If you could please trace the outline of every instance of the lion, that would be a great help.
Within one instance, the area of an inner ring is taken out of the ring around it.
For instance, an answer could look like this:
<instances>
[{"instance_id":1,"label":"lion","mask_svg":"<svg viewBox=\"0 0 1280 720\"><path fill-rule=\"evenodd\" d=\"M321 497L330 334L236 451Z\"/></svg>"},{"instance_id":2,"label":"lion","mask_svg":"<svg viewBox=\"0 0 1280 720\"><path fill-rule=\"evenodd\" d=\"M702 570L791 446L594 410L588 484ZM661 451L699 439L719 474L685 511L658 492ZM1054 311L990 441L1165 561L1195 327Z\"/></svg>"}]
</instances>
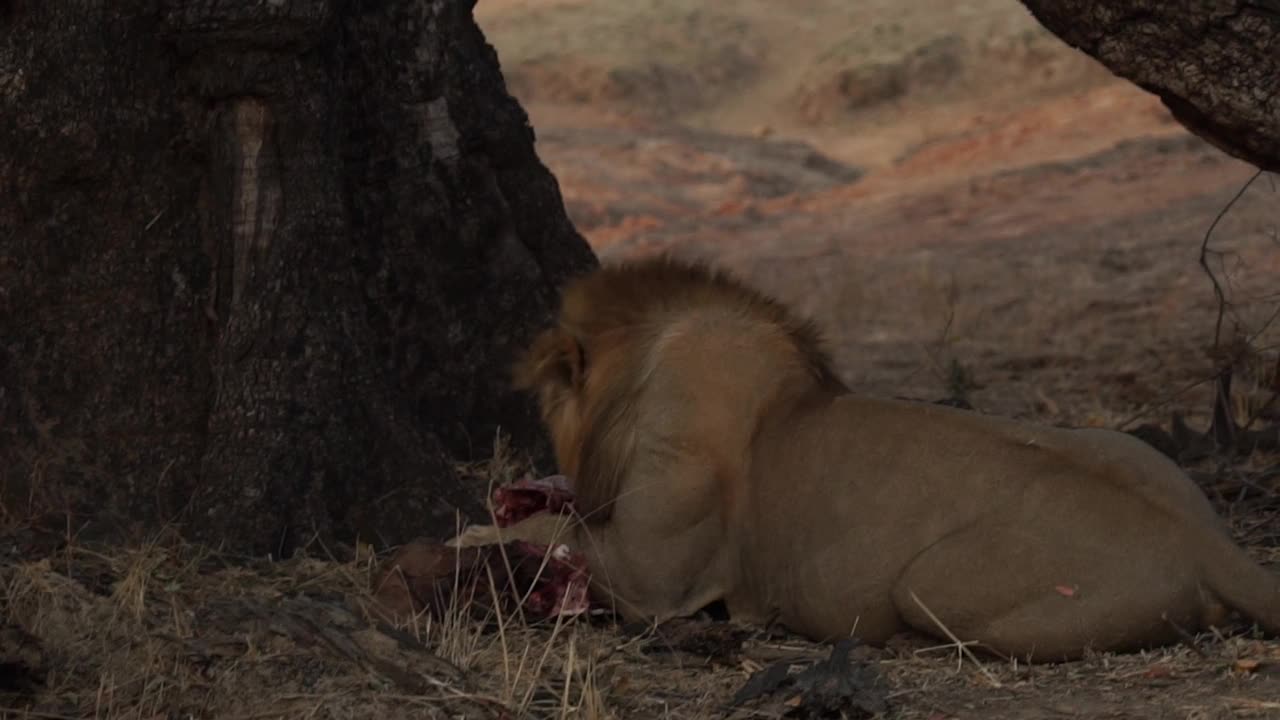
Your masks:
<instances>
[{"instance_id":1,"label":"lion","mask_svg":"<svg viewBox=\"0 0 1280 720\"><path fill-rule=\"evenodd\" d=\"M564 543L587 556L593 595L627 620L658 623L695 614L718 600L734 622L780 625L819 642L851 636L875 646L904 631L971 642L996 655L1050 661L1075 659L1089 651L1130 651L1172 643L1189 632L1222 624L1234 609L1273 634L1280 633L1280 578L1248 558L1198 487L1175 463L1139 439L1118 431L1051 427L936 404L859 396L836 377L818 331L778 302L718 269L664 257L598 268L566 284L556 324L542 332L514 366L515 386L535 394L561 472L573 479L575 516L542 513L507 528L472 526L450 544L464 546L514 540Z\"/></svg>"}]
</instances>

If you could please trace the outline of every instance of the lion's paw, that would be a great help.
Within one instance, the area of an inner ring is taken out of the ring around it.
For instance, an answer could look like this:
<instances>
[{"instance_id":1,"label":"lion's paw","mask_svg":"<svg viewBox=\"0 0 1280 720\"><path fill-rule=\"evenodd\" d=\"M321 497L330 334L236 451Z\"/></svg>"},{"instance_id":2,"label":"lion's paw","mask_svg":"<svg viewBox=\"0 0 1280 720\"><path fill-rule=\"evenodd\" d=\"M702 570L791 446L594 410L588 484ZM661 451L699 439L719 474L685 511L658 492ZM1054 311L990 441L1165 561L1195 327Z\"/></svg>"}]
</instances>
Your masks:
<instances>
[{"instance_id":1,"label":"lion's paw","mask_svg":"<svg viewBox=\"0 0 1280 720\"><path fill-rule=\"evenodd\" d=\"M501 531L496 525L471 525L464 529L462 533L446 542L445 546L458 548L475 547L502 543Z\"/></svg>"}]
</instances>

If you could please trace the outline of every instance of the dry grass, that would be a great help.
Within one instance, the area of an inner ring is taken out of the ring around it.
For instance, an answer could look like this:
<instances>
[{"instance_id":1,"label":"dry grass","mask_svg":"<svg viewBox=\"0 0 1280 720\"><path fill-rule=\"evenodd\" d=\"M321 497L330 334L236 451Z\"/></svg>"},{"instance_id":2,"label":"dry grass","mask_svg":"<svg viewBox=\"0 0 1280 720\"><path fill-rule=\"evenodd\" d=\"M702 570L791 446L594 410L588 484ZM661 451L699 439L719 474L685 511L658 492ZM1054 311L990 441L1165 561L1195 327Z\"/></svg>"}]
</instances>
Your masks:
<instances>
[{"instance_id":1,"label":"dry grass","mask_svg":"<svg viewBox=\"0 0 1280 720\"><path fill-rule=\"evenodd\" d=\"M398 718L402 717L673 718L802 716L796 697L769 697L735 710L729 701L752 673L780 661L802 670L827 656L828 648L785 636L697 621L627 633L600 617L538 623L498 613L476 618L467 598L456 597L443 618L419 615L390 626L372 611L370 584L381 558L365 548L345 562L302 555L283 562L230 562L165 530L138 547L107 549L70 544L42 557L7 556L0 566L0 590L7 624L0 645L7 673L35 667L46 674L24 691L0 696L2 718ZM1125 717L1268 717L1280 695L1280 644L1241 633L1231 636L1203 635L1189 645L1130 655L1100 655L1075 663L1050 666L969 656L957 663L957 653L969 650L963 637L941 647L907 636L883 649L858 648L854 655L881 675L894 718L1098 716L1123 709ZM1254 543L1260 559L1280 562L1273 532L1280 506L1257 499L1240 504L1232 516L1242 540ZM509 480L511 460L501 446L490 472Z\"/></svg>"},{"instance_id":2,"label":"dry grass","mask_svg":"<svg viewBox=\"0 0 1280 720\"><path fill-rule=\"evenodd\" d=\"M144 718L173 717L278 718L514 717L607 718L606 686L596 677L601 650L612 646L612 637L588 624L574 622L534 623L493 610L484 617L473 606L502 606L455 595L441 618L425 613L390 623L377 609L371 585L384 558L364 544L346 561L300 554L284 562L229 560L213 550L189 544L168 528L136 547L89 547L70 535L41 545L16 522L8 522L0 557L0 718ZM499 484L514 479L518 462L500 441L491 462L458 469ZM492 581L480 591L494 593Z\"/></svg>"},{"instance_id":3,"label":"dry grass","mask_svg":"<svg viewBox=\"0 0 1280 720\"><path fill-rule=\"evenodd\" d=\"M502 617L475 620L466 602L457 602L443 618L413 617L398 626L387 625L371 612L370 584L376 558L369 556L342 563L303 556L277 563L227 564L205 549L188 545L167 532L145 546L106 553L72 545L49 557L7 562L0 569L6 618L37 646L29 663L48 672L33 696L7 698L5 717L153 718L158 717L479 717L600 717L604 704L593 668L598 644L589 627L569 623L546 628Z\"/></svg>"}]
</instances>

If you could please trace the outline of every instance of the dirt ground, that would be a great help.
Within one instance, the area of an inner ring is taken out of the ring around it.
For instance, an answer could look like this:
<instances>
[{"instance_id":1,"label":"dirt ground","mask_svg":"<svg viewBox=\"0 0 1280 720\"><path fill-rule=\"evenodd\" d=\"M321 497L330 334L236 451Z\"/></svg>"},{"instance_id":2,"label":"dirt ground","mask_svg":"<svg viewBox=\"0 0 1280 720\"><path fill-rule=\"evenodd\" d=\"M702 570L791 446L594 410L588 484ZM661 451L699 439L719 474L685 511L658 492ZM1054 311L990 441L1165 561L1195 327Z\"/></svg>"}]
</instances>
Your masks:
<instances>
[{"instance_id":1,"label":"dirt ground","mask_svg":"<svg viewBox=\"0 0 1280 720\"><path fill-rule=\"evenodd\" d=\"M1181 416L1197 432L1208 427L1213 373L1229 361L1234 369L1233 409L1239 422L1268 427L1277 388L1280 213L1275 180L1191 137L1151 98L1045 34L1015 0L692 3L668 0L480 0L475 10L537 132L539 154L558 178L573 220L606 262L662 251L711 259L753 280L812 317L827 331L841 374L860 392L932 399L963 395L978 409L1055 423L1128 429ZM821 691L803 688L832 650L784 635L696 620L661 629L618 628L602 617L539 625L514 617L423 619L402 627L380 622L369 610L369 582L383 548L312 548L288 562L234 562L166 536L130 550L97 548L68 529L20 527L0 536L0 586L6 610L0 632L0 709L4 718L812 717L961 718L1280 718L1280 641L1259 639L1244 625L1162 650L1048 665L973 659L909 636L884 649L856 648ZM1185 463L1255 557L1280 571L1280 457L1267 453L1227 459L1203 452L1186 455ZM763 682L770 668L784 668L780 686L734 706L735 693ZM505 459L471 471L506 480L516 471ZM1206 241L1206 260L1228 301L1221 307L1199 259Z\"/></svg>"}]
</instances>

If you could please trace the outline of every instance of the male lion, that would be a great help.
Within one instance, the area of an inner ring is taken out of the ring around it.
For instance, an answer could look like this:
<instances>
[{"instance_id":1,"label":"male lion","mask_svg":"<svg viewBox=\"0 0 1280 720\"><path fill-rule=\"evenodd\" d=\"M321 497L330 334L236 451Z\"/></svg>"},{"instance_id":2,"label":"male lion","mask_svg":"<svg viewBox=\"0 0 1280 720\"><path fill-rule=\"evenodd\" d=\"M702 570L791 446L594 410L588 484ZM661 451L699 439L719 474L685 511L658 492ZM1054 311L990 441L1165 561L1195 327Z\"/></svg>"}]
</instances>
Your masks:
<instances>
[{"instance_id":1,"label":"male lion","mask_svg":"<svg viewBox=\"0 0 1280 720\"><path fill-rule=\"evenodd\" d=\"M1174 463L1141 441L1120 432L1040 426L932 404L857 397L834 376L815 330L775 301L705 266L660 259L596 270L565 287L557 325L543 332L515 367L516 386L536 392L561 471L575 481L577 519L543 513L508 528L472 527L451 542L463 546L516 538L545 544L556 539L586 554L594 594L631 620L659 621L689 615L720 599L735 621L776 622L819 641L852 634L875 645L908 628L938 636L939 622L959 638L1003 655L1051 660L1078 658L1086 649L1122 651L1161 644L1224 619L1231 607L1274 634L1280 632L1280 578L1253 563L1233 541L1201 491Z\"/></svg>"}]
</instances>

